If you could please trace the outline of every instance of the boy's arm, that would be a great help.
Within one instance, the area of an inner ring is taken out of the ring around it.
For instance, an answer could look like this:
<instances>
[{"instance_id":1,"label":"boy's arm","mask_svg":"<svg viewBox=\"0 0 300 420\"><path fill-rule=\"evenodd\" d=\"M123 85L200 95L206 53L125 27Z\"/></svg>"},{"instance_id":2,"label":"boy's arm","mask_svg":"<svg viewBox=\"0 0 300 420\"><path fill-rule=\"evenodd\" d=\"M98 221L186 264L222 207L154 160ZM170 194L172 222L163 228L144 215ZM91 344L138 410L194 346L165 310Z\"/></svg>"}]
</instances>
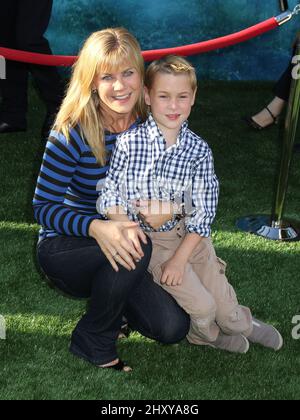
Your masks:
<instances>
[{"instance_id":1,"label":"boy's arm","mask_svg":"<svg viewBox=\"0 0 300 420\"><path fill-rule=\"evenodd\" d=\"M177 249L173 257L175 260L181 264L186 264L188 261L194 250L202 240L202 237L195 233L188 233L180 245Z\"/></svg>"},{"instance_id":2,"label":"boy's arm","mask_svg":"<svg viewBox=\"0 0 300 420\"><path fill-rule=\"evenodd\" d=\"M195 171L192 180L192 189L191 193L192 197L192 208L185 220L186 229L188 233L195 233L202 237L210 237L211 233L211 226L215 217L217 209L219 192L219 183L214 170L214 164L211 150L207 147L207 151L204 156L195 163Z\"/></svg>"},{"instance_id":3,"label":"boy's arm","mask_svg":"<svg viewBox=\"0 0 300 420\"><path fill-rule=\"evenodd\" d=\"M200 162L196 162L196 170L192 180L192 198L193 210L191 216L186 217L185 222L187 234L175 253L174 258L178 259L181 263L186 263L203 237L209 237L211 233L211 225L215 217L218 201L219 187L219 183L214 171L213 157L210 148L204 158Z\"/></svg>"}]
</instances>

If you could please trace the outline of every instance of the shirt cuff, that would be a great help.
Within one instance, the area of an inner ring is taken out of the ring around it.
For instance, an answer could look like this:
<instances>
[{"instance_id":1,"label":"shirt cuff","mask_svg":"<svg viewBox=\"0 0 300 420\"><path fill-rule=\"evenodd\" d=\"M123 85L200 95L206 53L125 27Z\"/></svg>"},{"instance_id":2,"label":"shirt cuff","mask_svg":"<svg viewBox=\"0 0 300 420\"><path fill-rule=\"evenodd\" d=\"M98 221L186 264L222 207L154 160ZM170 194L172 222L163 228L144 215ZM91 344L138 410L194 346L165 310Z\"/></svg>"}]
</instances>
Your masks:
<instances>
[{"instance_id":1,"label":"shirt cuff","mask_svg":"<svg viewBox=\"0 0 300 420\"><path fill-rule=\"evenodd\" d=\"M94 220L103 220L103 217L101 215L97 215L95 216L87 217L87 222L84 227L82 232L84 237L90 237L89 233L89 229L91 224Z\"/></svg>"},{"instance_id":2,"label":"shirt cuff","mask_svg":"<svg viewBox=\"0 0 300 420\"><path fill-rule=\"evenodd\" d=\"M99 200L97 203L97 209L98 213L105 217L107 216L108 211L110 208L119 206L123 208L124 211L127 215L128 211L128 207L124 201L119 198L112 198L104 200Z\"/></svg>"},{"instance_id":3,"label":"shirt cuff","mask_svg":"<svg viewBox=\"0 0 300 420\"><path fill-rule=\"evenodd\" d=\"M195 233L202 237L207 238L211 236L211 228L206 227L202 226L198 226L191 224L187 224L186 227L186 231L189 233Z\"/></svg>"}]
</instances>

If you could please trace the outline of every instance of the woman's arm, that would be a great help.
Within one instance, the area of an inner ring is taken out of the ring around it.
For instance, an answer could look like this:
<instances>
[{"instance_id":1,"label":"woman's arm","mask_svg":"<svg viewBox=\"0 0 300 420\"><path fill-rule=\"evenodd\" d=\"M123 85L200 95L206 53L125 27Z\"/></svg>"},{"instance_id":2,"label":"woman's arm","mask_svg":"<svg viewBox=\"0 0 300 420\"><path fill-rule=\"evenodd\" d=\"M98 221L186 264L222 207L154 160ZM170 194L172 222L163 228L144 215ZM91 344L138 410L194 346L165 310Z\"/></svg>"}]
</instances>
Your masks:
<instances>
[{"instance_id":1,"label":"woman's arm","mask_svg":"<svg viewBox=\"0 0 300 420\"><path fill-rule=\"evenodd\" d=\"M118 267L113 257L117 252L119 255L117 262L128 270L136 268L133 260L139 260L141 257L132 244L126 237L127 230L138 228L138 224L132 222L128 223L98 220L102 217L98 214L92 215L83 215L68 208L64 203L65 195L77 168L81 153L80 146L80 139L77 132L73 133L75 138L68 142L65 137L57 133L52 136L46 147L33 201L34 212L37 222L48 229L55 230L58 234L73 236L85 236L94 238L98 243L100 247L115 270L118 271Z\"/></svg>"},{"instance_id":2,"label":"woman's arm","mask_svg":"<svg viewBox=\"0 0 300 420\"><path fill-rule=\"evenodd\" d=\"M74 211L67 207L64 203L66 193L76 170L81 154L80 142L81 138L73 128L70 133L71 137L69 143L61 133L52 132L50 139L47 143L34 195L33 202L34 216L38 223L48 229L56 231L59 234L70 236L89 236L89 227L92 221L101 218L95 211L95 215L85 215Z\"/></svg>"},{"instance_id":3,"label":"woman's arm","mask_svg":"<svg viewBox=\"0 0 300 420\"><path fill-rule=\"evenodd\" d=\"M122 135L118 140L111 158L109 170L106 175L104 187L99 192L99 197L97 201L97 211L103 216L107 217L112 220L126 220L125 214L126 216L128 212L127 187L127 176L126 171L128 160L128 154ZM129 220L128 216L127 220Z\"/></svg>"}]
</instances>

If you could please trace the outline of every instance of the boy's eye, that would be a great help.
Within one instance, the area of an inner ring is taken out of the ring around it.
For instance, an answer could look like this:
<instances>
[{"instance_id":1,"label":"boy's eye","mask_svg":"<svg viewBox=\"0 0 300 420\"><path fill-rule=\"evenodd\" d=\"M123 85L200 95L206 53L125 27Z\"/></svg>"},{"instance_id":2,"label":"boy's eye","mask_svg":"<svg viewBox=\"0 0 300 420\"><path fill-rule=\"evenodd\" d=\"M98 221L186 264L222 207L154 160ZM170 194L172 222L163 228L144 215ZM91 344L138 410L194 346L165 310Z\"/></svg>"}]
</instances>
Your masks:
<instances>
[{"instance_id":1,"label":"boy's eye","mask_svg":"<svg viewBox=\"0 0 300 420\"><path fill-rule=\"evenodd\" d=\"M160 96L158 97L163 99L167 97L166 95L158 95Z\"/></svg>"}]
</instances>

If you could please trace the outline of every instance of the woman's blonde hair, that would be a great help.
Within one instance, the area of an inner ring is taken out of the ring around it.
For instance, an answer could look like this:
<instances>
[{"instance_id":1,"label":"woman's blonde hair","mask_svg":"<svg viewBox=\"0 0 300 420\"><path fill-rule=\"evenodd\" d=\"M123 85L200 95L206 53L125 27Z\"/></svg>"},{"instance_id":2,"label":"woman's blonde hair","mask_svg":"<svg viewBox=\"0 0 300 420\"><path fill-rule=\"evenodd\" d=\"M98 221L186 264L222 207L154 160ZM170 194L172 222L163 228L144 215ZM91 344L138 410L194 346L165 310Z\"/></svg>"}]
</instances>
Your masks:
<instances>
[{"instance_id":1,"label":"woman's blonde hair","mask_svg":"<svg viewBox=\"0 0 300 420\"><path fill-rule=\"evenodd\" d=\"M176 75L181 74L188 74L190 81L192 90L195 92L197 88L197 80L195 68L184 58L179 56L173 55L169 55L157 60L152 62L149 66L146 71L145 81L145 85L149 90L152 88L155 78L158 73L164 73Z\"/></svg>"},{"instance_id":2,"label":"woman's blonde hair","mask_svg":"<svg viewBox=\"0 0 300 420\"><path fill-rule=\"evenodd\" d=\"M62 132L69 141L69 129L79 124L82 133L99 163L104 166L106 162L105 137L102 113L101 114L100 101L97 92L93 92L93 84L98 73L111 73L118 70L123 63L128 63L138 71L141 79L141 94L139 99L132 112L135 118L138 116L145 120L146 116L146 107L144 101L143 91L144 69L144 62L139 44L133 35L123 28L109 28L94 33L87 39L80 52L77 60L73 67L72 75L67 92L54 124L54 129L59 132Z\"/></svg>"}]
</instances>

